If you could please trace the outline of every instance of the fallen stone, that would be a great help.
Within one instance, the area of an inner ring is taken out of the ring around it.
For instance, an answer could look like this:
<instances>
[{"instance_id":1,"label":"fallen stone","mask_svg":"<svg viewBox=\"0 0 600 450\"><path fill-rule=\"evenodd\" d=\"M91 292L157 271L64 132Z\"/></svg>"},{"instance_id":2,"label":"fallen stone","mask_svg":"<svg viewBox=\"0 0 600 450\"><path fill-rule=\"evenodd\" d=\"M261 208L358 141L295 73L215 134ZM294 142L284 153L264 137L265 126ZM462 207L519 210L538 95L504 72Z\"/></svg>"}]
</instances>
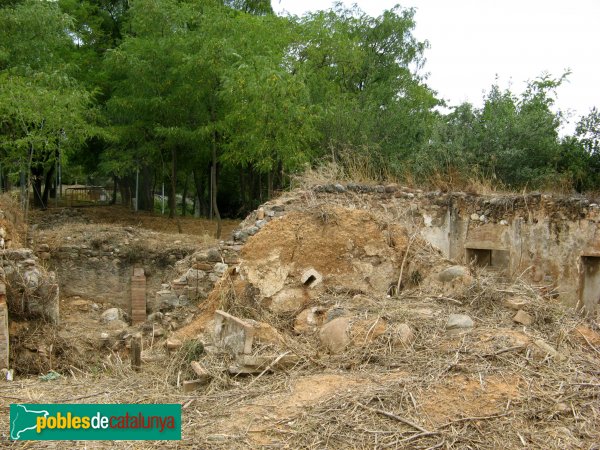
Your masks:
<instances>
[{"instance_id":1,"label":"fallen stone","mask_svg":"<svg viewBox=\"0 0 600 450\"><path fill-rule=\"evenodd\" d=\"M101 315L101 321L105 323L109 323L117 320L121 320L124 316L124 312L118 308L111 308L104 311Z\"/></svg>"},{"instance_id":2,"label":"fallen stone","mask_svg":"<svg viewBox=\"0 0 600 450\"><path fill-rule=\"evenodd\" d=\"M533 318L526 312L522 310L519 310L513 318L513 322L519 323L526 326L530 326L533 322Z\"/></svg>"},{"instance_id":3,"label":"fallen stone","mask_svg":"<svg viewBox=\"0 0 600 450\"><path fill-rule=\"evenodd\" d=\"M177 351L182 346L182 342L178 339L174 338L167 339L165 346L169 352L173 351Z\"/></svg>"},{"instance_id":4,"label":"fallen stone","mask_svg":"<svg viewBox=\"0 0 600 450\"><path fill-rule=\"evenodd\" d=\"M584 344L591 344L597 347L600 346L600 334L588 327L584 325L578 325L573 331L574 337Z\"/></svg>"},{"instance_id":5,"label":"fallen stone","mask_svg":"<svg viewBox=\"0 0 600 450\"><path fill-rule=\"evenodd\" d=\"M190 364L191 369L193 370L197 377L195 381L200 381L204 383L204 384L208 384L211 381L212 377L207 370L202 367L199 362L193 360Z\"/></svg>"},{"instance_id":6,"label":"fallen stone","mask_svg":"<svg viewBox=\"0 0 600 450\"><path fill-rule=\"evenodd\" d=\"M147 320L148 322L152 322L161 321L163 318L163 313L159 311L160 312L151 313L153 314L148 315Z\"/></svg>"},{"instance_id":7,"label":"fallen stone","mask_svg":"<svg viewBox=\"0 0 600 450\"><path fill-rule=\"evenodd\" d=\"M450 282L460 277L464 277L469 275L469 270L467 267L456 265L457 266L452 266L442 271L438 274L438 280L444 283Z\"/></svg>"},{"instance_id":8,"label":"fallen stone","mask_svg":"<svg viewBox=\"0 0 600 450\"><path fill-rule=\"evenodd\" d=\"M521 309L528 304L527 300L520 297L513 297L506 299L503 301L503 305L509 308L517 311Z\"/></svg>"},{"instance_id":9,"label":"fallen stone","mask_svg":"<svg viewBox=\"0 0 600 450\"><path fill-rule=\"evenodd\" d=\"M367 344L373 341L384 334L387 329L387 325L385 319L380 317L373 319L354 320L351 324L350 333L351 341L353 345L359 346Z\"/></svg>"},{"instance_id":10,"label":"fallen stone","mask_svg":"<svg viewBox=\"0 0 600 450\"><path fill-rule=\"evenodd\" d=\"M171 290L161 290L156 293L156 297L155 301L156 309L160 309L164 308L175 307L179 305L179 302L177 293Z\"/></svg>"},{"instance_id":11,"label":"fallen stone","mask_svg":"<svg viewBox=\"0 0 600 450\"><path fill-rule=\"evenodd\" d=\"M187 392L192 392L205 385L207 383L203 380L185 380L187 381L183 381L182 387L184 392L189 393Z\"/></svg>"},{"instance_id":12,"label":"fallen stone","mask_svg":"<svg viewBox=\"0 0 600 450\"><path fill-rule=\"evenodd\" d=\"M272 297L271 303L269 304L269 308L272 312L277 313L295 312L304 307L310 300L310 299L304 289L298 288L288 288L280 291Z\"/></svg>"},{"instance_id":13,"label":"fallen stone","mask_svg":"<svg viewBox=\"0 0 600 450\"><path fill-rule=\"evenodd\" d=\"M128 327L128 324L122 320L118 319L117 320L113 320L107 323L107 327L108 329L113 330L117 332L120 332Z\"/></svg>"},{"instance_id":14,"label":"fallen stone","mask_svg":"<svg viewBox=\"0 0 600 450\"><path fill-rule=\"evenodd\" d=\"M459 314L451 314L448 318L446 325L446 330L452 333L457 333L469 331L473 328L474 324L473 320L467 315Z\"/></svg>"},{"instance_id":15,"label":"fallen stone","mask_svg":"<svg viewBox=\"0 0 600 450\"><path fill-rule=\"evenodd\" d=\"M284 339L275 328L268 324L248 319L241 319L231 315L223 311L217 310L214 317L214 341L216 346L226 349L234 355L241 354L251 354L254 343L270 344L275 345L282 344Z\"/></svg>"},{"instance_id":16,"label":"fallen stone","mask_svg":"<svg viewBox=\"0 0 600 450\"><path fill-rule=\"evenodd\" d=\"M305 334L314 332L323 324L326 312L325 308L319 307L312 307L304 310L296 317L294 325L294 332L298 334Z\"/></svg>"},{"instance_id":17,"label":"fallen stone","mask_svg":"<svg viewBox=\"0 0 600 450\"><path fill-rule=\"evenodd\" d=\"M555 348L551 346L541 339L539 339L533 342L535 346L541 353L541 357L551 356L554 360L560 361L564 359L564 355L558 352Z\"/></svg>"},{"instance_id":18,"label":"fallen stone","mask_svg":"<svg viewBox=\"0 0 600 450\"><path fill-rule=\"evenodd\" d=\"M473 213L472 215L471 213L470 219L473 221L478 221L479 219L479 215L475 213Z\"/></svg>"},{"instance_id":19,"label":"fallen stone","mask_svg":"<svg viewBox=\"0 0 600 450\"><path fill-rule=\"evenodd\" d=\"M165 330L161 327L155 327L154 329L153 327L152 335L155 337L161 337L165 335Z\"/></svg>"},{"instance_id":20,"label":"fallen stone","mask_svg":"<svg viewBox=\"0 0 600 450\"><path fill-rule=\"evenodd\" d=\"M346 317L339 317L323 325L319 333L321 345L327 349L330 353L335 354L344 351L351 341L349 331L350 323L350 319Z\"/></svg>"},{"instance_id":21,"label":"fallen stone","mask_svg":"<svg viewBox=\"0 0 600 450\"><path fill-rule=\"evenodd\" d=\"M414 332L410 326L406 323L402 323L394 328L393 337L393 342L395 346L406 347L410 347L416 339Z\"/></svg>"}]
</instances>

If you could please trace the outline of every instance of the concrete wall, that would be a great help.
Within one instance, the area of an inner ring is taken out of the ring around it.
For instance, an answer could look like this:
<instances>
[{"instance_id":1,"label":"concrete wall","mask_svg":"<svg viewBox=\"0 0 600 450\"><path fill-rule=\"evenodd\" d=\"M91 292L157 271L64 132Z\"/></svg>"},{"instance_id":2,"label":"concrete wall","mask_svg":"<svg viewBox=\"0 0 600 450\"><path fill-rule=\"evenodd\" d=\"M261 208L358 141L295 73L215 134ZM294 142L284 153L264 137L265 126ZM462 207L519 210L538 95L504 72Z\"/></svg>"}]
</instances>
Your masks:
<instances>
[{"instance_id":1,"label":"concrete wall","mask_svg":"<svg viewBox=\"0 0 600 450\"><path fill-rule=\"evenodd\" d=\"M523 276L533 283L555 289L562 301L571 306L584 309L589 313L597 310L600 299L600 260L592 257L600 257L600 237L598 233L598 224L600 220L600 210L597 206L579 198L556 200L552 197L535 195L528 204L526 197L524 204L514 206L514 201L521 197L501 197L503 208L498 212L486 207L485 203L494 202L494 198L470 197L463 194L448 202L447 206L434 218L427 212L422 213L423 225L421 235L446 256L466 264L476 257L480 266L483 260L494 269L502 271L509 277ZM507 208L511 204L515 207Z\"/></svg>"}]
</instances>

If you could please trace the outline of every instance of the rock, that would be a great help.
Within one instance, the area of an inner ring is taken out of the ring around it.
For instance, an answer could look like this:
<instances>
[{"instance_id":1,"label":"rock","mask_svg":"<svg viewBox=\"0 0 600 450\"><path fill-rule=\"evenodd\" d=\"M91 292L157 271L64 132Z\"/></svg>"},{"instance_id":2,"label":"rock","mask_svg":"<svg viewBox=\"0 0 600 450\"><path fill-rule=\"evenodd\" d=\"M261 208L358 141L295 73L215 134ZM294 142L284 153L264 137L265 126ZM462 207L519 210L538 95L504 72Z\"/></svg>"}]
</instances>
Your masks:
<instances>
[{"instance_id":1,"label":"rock","mask_svg":"<svg viewBox=\"0 0 600 450\"><path fill-rule=\"evenodd\" d=\"M255 226L259 229L262 229L268 222L267 220L263 219L264 220L259 220L255 222Z\"/></svg>"},{"instance_id":2,"label":"rock","mask_svg":"<svg viewBox=\"0 0 600 450\"><path fill-rule=\"evenodd\" d=\"M208 250L207 255L207 260L210 262L217 262L222 261L222 258L220 253L218 249L214 248L212 248Z\"/></svg>"},{"instance_id":3,"label":"rock","mask_svg":"<svg viewBox=\"0 0 600 450\"><path fill-rule=\"evenodd\" d=\"M265 211L263 207L260 207L257 211L257 220L263 220L265 217Z\"/></svg>"},{"instance_id":4,"label":"rock","mask_svg":"<svg viewBox=\"0 0 600 450\"><path fill-rule=\"evenodd\" d=\"M519 323L526 326L530 326L533 322L533 318L526 312L521 309L520 309L513 318L513 322Z\"/></svg>"},{"instance_id":5,"label":"rock","mask_svg":"<svg viewBox=\"0 0 600 450\"><path fill-rule=\"evenodd\" d=\"M273 296L269 308L272 312L277 313L296 312L305 306L310 301L311 300L303 288L284 288Z\"/></svg>"},{"instance_id":6,"label":"rock","mask_svg":"<svg viewBox=\"0 0 600 450\"><path fill-rule=\"evenodd\" d=\"M507 224L509 224L507 220L504 219L500 221L500 225L507 226L509 225Z\"/></svg>"},{"instance_id":7,"label":"rock","mask_svg":"<svg viewBox=\"0 0 600 450\"><path fill-rule=\"evenodd\" d=\"M481 215L479 218L479 221L482 222L486 222L486 220L487 220L485 215Z\"/></svg>"},{"instance_id":8,"label":"rock","mask_svg":"<svg viewBox=\"0 0 600 450\"><path fill-rule=\"evenodd\" d=\"M148 314L147 321L150 322L162 321L164 315L163 314L162 312L156 312L149 315Z\"/></svg>"},{"instance_id":9,"label":"rock","mask_svg":"<svg viewBox=\"0 0 600 450\"><path fill-rule=\"evenodd\" d=\"M159 327L154 327L152 333L153 336L156 337L161 337L165 335L165 331L163 328Z\"/></svg>"},{"instance_id":10,"label":"rock","mask_svg":"<svg viewBox=\"0 0 600 450\"><path fill-rule=\"evenodd\" d=\"M451 314L448 318L446 325L446 330L452 333L458 333L466 331L469 331L473 328L474 324L473 320L467 315L459 314Z\"/></svg>"},{"instance_id":11,"label":"rock","mask_svg":"<svg viewBox=\"0 0 600 450\"><path fill-rule=\"evenodd\" d=\"M206 384L206 380L185 380L187 381L183 381L182 388L183 386L183 392L187 393L192 392L202 386Z\"/></svg>"},{"instance_id":12,"label":"rock","mask_svg":"<svg viewBox=\"0 0 600 450\"><path fill-rule=\"evenodd\" d=\"M503 305L509 308L517 311L521 309L529 303L526 299L519 297L512 297L507 299L503 300Z\"/></svg>"},{"instance_id":13,"label":"rock","mask_svg":"<svg viewBox=\"0 0 600 450\"><path fill-rule=\"evenodd\" d=\"M128 324L123 321L124 320L117 319L109 322L107 322L107 327L111 330L115 331L120 332L128 327Z\"/></svg>"},{"instance_id":14,"label":"rock","mask_svg":"<svg viewBox=\"0 0 600 450\"><path fill-rule=\"evenodd\" d=\"M344 308L338 306L330 309L327 313L326 321L329 322L339 317L344 317L349 315L349 312Z\"/></svg>"},{"instance_id":15,"label":"rock","mask_svg":"<svg viewBox=\"0 0 600 450\"><path fill-rule=\"evenodd\" d=\"M252 226L248 228L245 231L248 236L252 236L259 232L259 228L255 226Z\"/></svg>"},{"instance_id":16,"label":"rock","mask_svg":"<svg viewBox=\"0 0 600 450\"><path fill-rule=\"evenodd\" d=\"M471 213L470 219L473 221L479 221L479 215L475 213L473 213L472 215Z\"/></svg>"},{"instance_id":17,"label":"rock","mask_svg":"<svg viewBox=\"0 0 600 450\"><path fill-rule=\"evenodd\" d=\"M585 325L581 324L576 327L573 331L574 337L579 340L582 344L586 344L591 343L592 345L597 347L600 346L600 334Z\"/></svg>"},{"instance_id":18,"label":"rock","mask_svg":"<svg viewBox=\"0 0 600 450\"><path fill-rule=\"evenodd\" d=\"M185 274L185 278L188 283L194 283L205 278L206 276L206 272L194 268L190 268Z\"/></svg>"},{"instance_id":19,"label":"rock","mask_svg":"<svg viewBox=\"0 0 600 450\"><path fill-rule=\"evenodd\" d=\"M220 277L221 276L227 271L229 265L219 262L214 265L214 274Z\"/></svg>"},{"instance_id":20,"label":"rock","mask_svg":"<svg viewBox=\"0 0 600 450\"><path fill-rule=\"evenodd\" d=\"M351 341L349 331L350 323L350 319L345 317L339 317L323 325L319 333L319 338L322 346L326 348L330 353L335 354L344 351Z\"/></svg>"},{"instance_id":21,"label":"rock","mask_svg":"<svg viewBox=\"0 0 600 450\"><path fill-rule=\"evenodd\" d=\"M51 254L48 252L40 252L38 255L41 260L49 260L51 258Z\"/></svg>"},{"instance_id":22,"label":"rock","mask_svg":"<svg viewBox=\"0 0 600 450\"><path fill-rule=\"evenodd\" d=\"M346 192L346 188L342 185L338 183L336 185L335 183L333 187L335 191L339 193L343 193Z\"/></svg>"},{"instance_id":23,"label":"rock","mask_svg":"<svg viewBox=\"0 0 600 450\"><path fill-rule=\"evenodd\" d=\"M313 333L319 327L323 324L325 316L325 308L321 307L312 307L304 310L296 317L294 325L294 331L298 334Z\"/></svg>"},{"instance_id":24,"label":"rock","mask_svg":"<svg viewBox=\"0 0 600 450\"><path fill-rule=\"evenodd\" d=\"M182 343L183 342L178 339L174 338L171 338L167 339L166 344L165 344L168 351L176 351L180 348L182 347Z\"/></svg>"},{"instance_id":25,"label":"rock","mask_svg":"<svg viewBox=\"0 0 600 450\"><path fill-rule=\"evenodd\" d=\"M100 318L103 323L109 323L114 321L121 320L124 316L124 312L118 308L110 308L105 311L101 314L101 318Z\"/></svg>"},{"instance_id":26,"label":"rock","mask_svg":"<svg viewBox=\"0 0 600 450\"><path fill-rule=\"evenodd\" d=\"M412 329L407 323L402 323L393 328L393 343L395 346L406 347L410 347L415 340L415 335Z\"/></svg>"},{"instance_id":27,"label":"rock","mask_svg":"<svg viewBox=\"0 0 600 450\"><path fill-rule=\"evenodd\" d=\"M444 283L450 282L460 277L464 277L469 275L469 270L467 267L456 265L457 266L452 266L444 270L438 274L438 280Z\"/></svg>"},{"instance_id":28,"label":"rock","mask_svg":"<svg viewBox=\"0 0 600 450\"><path fill-rule=\"evenodd\" d=\"M209 272L213 270L213 264L207 263L195 263L192 265L192 269L203 272Z\"/></svg>"},{"instance_id":29,"label":"rock","mask_svg":"<svg viewBox=\"0 0 600 450\"><path fill-rule=\"evenodd\" d=\"M179 301L178 296L175 291L169 290L161 290L156 293L156 297L155 301L156 309L160 309L164 308L175 307L179 305Z\"/></svg>"},{"instance_id":30,"label":"rock","mask_svg":"<svg viewBox=\"0 0 600 450\"><path fill-rule=\"evenodd\" d=\"M560 354L555 348L551 346L541 339L537 339L539 340L534 341L535 348L534 349L534 356L539 356L537 357L545 358L546 356L550 356L556 360L560 361L564 359L564 355Z\"/></svg>"}]
</instances>

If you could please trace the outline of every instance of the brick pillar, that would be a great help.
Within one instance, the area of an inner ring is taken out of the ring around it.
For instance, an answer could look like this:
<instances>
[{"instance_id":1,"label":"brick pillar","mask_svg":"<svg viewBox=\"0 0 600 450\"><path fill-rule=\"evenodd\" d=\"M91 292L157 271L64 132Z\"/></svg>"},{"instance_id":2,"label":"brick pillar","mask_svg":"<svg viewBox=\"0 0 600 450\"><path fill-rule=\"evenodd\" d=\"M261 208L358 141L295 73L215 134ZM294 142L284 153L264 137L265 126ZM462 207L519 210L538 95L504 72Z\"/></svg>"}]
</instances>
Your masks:
<instances>
[{"instance_id":1,"label":"brick pillar","mask_svg":"<svg viewBox=\"0 0 600 450\"><path fill-rule=\"evenodd\" d=\"M132 324L142 323L146 321L146 279L143 268L134 268L133 275L131 281L131 314Z\"/></svg>"},{"instance_id":2,"label":"brick pillar","mask_svg":"<svg viewBox=\"0 0 600 450\"><path fill-rule=\"evenodd\" d=\"M6 301L6 287L4 283L0 281L0 368L9 368L9 344L8 321L8 311Z\"/></svg>"}]
</instances>

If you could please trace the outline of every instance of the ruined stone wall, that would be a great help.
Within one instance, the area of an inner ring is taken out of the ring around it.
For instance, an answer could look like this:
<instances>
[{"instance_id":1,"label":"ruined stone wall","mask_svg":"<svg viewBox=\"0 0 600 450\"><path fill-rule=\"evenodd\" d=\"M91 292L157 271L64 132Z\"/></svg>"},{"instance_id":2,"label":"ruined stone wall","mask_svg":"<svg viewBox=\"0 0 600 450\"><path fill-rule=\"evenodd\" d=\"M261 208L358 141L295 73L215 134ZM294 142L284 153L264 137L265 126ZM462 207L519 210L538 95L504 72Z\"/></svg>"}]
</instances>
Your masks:
<instances>
[{"instance_id":1,"label":"ruined stone wall","mask_svg":"<svg viewBox=\"0 0 600 450\"><path fill-rule=\"evenodd\" d=\"M508 194L480 195L457 192L452 193L430 192L395 185L377 186L351 183L320 185L301 191L295 191L265 205L247 218L233 236L243 243L273 218L310 205L327 204L367 210L382 217L384 221L401 224L419 234L446 257L463 264L471 263L502 272L509 278L522 277L557 294L564 303L591 312L597 309L600 296L600 237L598 231L600 212L598 205L582 197L560 197L535 193L520 195Z\"/></svg>"}]
</instances>

